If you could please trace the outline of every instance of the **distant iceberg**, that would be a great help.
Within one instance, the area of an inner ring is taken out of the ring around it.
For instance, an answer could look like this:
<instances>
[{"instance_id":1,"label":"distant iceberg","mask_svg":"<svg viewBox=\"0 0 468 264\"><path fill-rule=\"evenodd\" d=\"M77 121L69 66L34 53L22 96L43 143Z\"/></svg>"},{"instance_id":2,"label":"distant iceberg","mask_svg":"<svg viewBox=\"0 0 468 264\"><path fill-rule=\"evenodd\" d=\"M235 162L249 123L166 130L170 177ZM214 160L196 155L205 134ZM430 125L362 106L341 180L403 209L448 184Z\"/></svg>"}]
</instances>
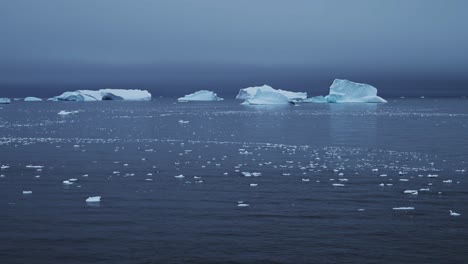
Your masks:
<instances>
[{"instance_id":1,"label":"distant iceberg","mask_svg":"<svg viewBox=\"0 0 468 264\"><path fill-rule=\"evenodd\" d=\"M102 89L100 90L79 90L72 92L66 92L58 96L48 99L54 101L92 101L115 100L142 101L147 101L151 100L151 95L148 91L144 90L140 90L132 89L129 90L125 89Z\"/></svg>"},{"instance_id":2,"label":"distant iceberg","mask_svg":"<svg viewBox=\"0 0 468 264\"><path fill-rule=\"evenodd\" d=\"M28 97L24 98L24 101L27 102L35 102L44 101L40 98L34 97Z\"/></svg>"},{"instance_id":3,"label":"distant iceberg","mask_svg":"<svg viewBox=\"0 0 468 264\"><path fill-rule=\"evenodd\" d=\"M306 99L307 97L307 93L305 92L295 92L287 91L279 89L275 89L270 86L266 85L262 85L264 86L257 86L240 89L240 90L236 98L237 99L245 100L254 98L256 95L258 91L278 93L284 96L290 100L297 99Z\"/></svg>"},{"instance_id":4,"label":"distant iceberg","mask_svg":"<svg viewBox=\"0 0 468 264\"><path fill-rule=\"evenodd\" d=\"M259 89L256 93L252 98L246 100L243 104L258 105L271 105L284 104L288 104L290 103L290 99L284 95L275 91L272 91Z\"/></svg>"},{"instance_id":5,"label":"distant iceberg","mask_svg":"<svg viewBox=\"0 0 468 264\"><path fill-rule=\"evenodd\" d=\"M11 102L12 101L8 98L0 98L0 104L10 104Z\"/></svg>"},{"instance_id":6,"label":"distant iceberg","mask_svg":"<svg viewBox=\"0 0 468 264\"><path fill-rule=\"evenodd\" d=\"M183 97L178 98L178 102L199 101L220 101L224 99L219 97L218 98L217 94L211 91L205 90L201 90L194 93L186 95Z\"/></svg>"}]
</instances>

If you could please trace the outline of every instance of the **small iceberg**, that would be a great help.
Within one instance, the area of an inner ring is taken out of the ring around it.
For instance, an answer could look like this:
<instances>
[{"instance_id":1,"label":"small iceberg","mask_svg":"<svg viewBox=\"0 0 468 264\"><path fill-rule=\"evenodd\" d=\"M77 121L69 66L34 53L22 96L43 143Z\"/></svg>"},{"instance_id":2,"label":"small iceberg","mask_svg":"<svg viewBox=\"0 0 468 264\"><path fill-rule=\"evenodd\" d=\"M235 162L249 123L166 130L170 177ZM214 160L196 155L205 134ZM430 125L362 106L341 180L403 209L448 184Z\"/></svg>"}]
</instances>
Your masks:
<instances>
[{"instance_id":1,"label":"small iceberg","mask_svg":"<svg viewBox=\"0 0 468 264\"><path fill-rule=\"evenodd\" d=\"M12 101L8 98L0 98L0 104L10 104L11 102Z\"/></svg>"},{"instance_id":2,"label":"small iceberg","mask_svg":"<svg viewBox=\"0 0 468 264\"><path fill-rule=\"evenodd\" d=\"M387 101L381 97L377 96L377 88L367 84L362 83L358 83L343 79L335 79L329 89L329 94L325 96L319 96L308 98L301 102L318 103L386 103Z\"/></svg>"},{"instance_id":3,"label":"small iceberg","mask_svg":"<svg viewBox=\"0 0 468 264\"><path fill-rule=\"evenodd\" d=\"M237 94L236 99L238 99L245 100L254 98L257 95L258 91L267 92L277 93L282 95L289 99L287 100L301 99L303 100L307 98L307 93L305 92L295 92L278 89L275 89L270 86L266 85L262 85L264 86L257 86L240 89L239 93Z\"/></svg>"},{"instance_id":4,"label":"small iceberg","mask_svg":"<svg viewBox=\"0 0 468 264\"><path fill-rule=\"evenodd\" d=\"M23 196L24 195L28 195L32 194L32 191L22 191Z\"/></svg>"},{"instance_id":5,"label":"small iceberg","mask_svg":"<svg viewBox=\"0 0 468 264\"><path fill-rule=\"evenodd\" d=\"M144 90L130 89L102 89L100 90L80 90L69 92L65 92L62 94L49 99L49 100L54 101L95 101L116 100L139 101L147 101L151 100L151 95L148 91Z\"/></svg>"},{"instance_id":6,"label":"small iceberg","mask_svg":"<svg viewBox=\"0 0 468 264\"><path fill-rule=\"evenodd\" d=\"M97 203L101 201L101 196L91 196L93 197L88 197L86 200L87 203Z\"/></svg>"},{"instance_id":7,"label":"small iceberg","mask_svg":"<svg viewBox=\"0 0 468 264\"><path fill-rule=\"evenodd\" d=\"M251 98L246 100L243 104L256 105L271 105L286 104L290 104L290 99L289 99L285 96L282 94L277 92L269 91L258 90L255 95Z\"/></svg>"},{"instance_id":8,"label":"small iceberg","mask_svg":"<svg viewBox=\"0 0 468 264\"><path fill-rule=\"evenodd\" d=\"M449 210L450 214L450 216L459 216L462 214L452 211L453 210Z\"/></svg>"},{"instance_id":9,"label":"small iceberg","mask_svg":"<svg viewBox=\"0 0 468 264\"><path fill-rule=\"evenodd\" d=\"M24 101L27 102L37 102L44 101L40 98L36 97L28 97L24 98Z\"/></svg>"},{"instance_id":10,"label":"small iceberg","mask_svg":"<svg viewBox=\"0 0 468 264\"><path fill-rule=\"evenodd\" d=\"M64 116L72 114L76 114L80 112L78 111L67 111L63 110L59 112L58 115Z\"/></svg>"},{"instance_id":11,"label":"small iceberg","mask_svg":"<svg viewBox=\"0 0 468 264\"><path fill-rule=\"evenodd\" d=\"M412 207L394 207L393 210L402 211L413 210L416 208Z\"/></svg>"},{"instance_id":12,"label":"small iceberg","mask_svg":"<svg viewBox=\"0 0 468 264\"><path fill-rule=\"evenodd\" d=\"M180 102L199 101L220 101L225 100L222 98L217 96L217 94L211 91L205 90L201 90L194 93L186 95L183 97L178 98L179 103Z\"/></svg>"}]
</instances>

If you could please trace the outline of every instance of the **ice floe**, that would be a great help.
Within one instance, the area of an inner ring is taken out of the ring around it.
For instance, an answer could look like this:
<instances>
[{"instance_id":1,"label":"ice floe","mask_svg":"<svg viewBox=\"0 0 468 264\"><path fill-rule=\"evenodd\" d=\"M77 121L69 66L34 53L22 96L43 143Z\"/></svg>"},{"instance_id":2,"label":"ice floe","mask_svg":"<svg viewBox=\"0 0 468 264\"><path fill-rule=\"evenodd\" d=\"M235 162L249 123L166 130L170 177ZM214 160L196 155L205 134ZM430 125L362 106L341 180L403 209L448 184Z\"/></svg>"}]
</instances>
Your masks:
<instances>
[{"instance_id":1,"label":"ice floe","mask_svg":"<svg viewBox=\"0 0 468 264\"><path fill-rule=\"evenodd\" d=\"M140 101L147 101L151 100L151 95L148 91L144 90L132 89L102 89L100 90L80 90L69 92L65 92L62 94L49 99L49 100L54 101L92 101L115 100Z\"/></svg>"},{"instance_id":2,"label":"ice floe","mask_svg":"<svg viewBox=\"0 0 468 264\"><path fill-rule=\"evenodd\" d=\"M179 103L180 102L199 101L221 101L224 99L222 98L217 96L217 94L212 91L205 90L201 90L194 93L186 95L183 97L178 98Z\"/></svg>"}]
</instances>

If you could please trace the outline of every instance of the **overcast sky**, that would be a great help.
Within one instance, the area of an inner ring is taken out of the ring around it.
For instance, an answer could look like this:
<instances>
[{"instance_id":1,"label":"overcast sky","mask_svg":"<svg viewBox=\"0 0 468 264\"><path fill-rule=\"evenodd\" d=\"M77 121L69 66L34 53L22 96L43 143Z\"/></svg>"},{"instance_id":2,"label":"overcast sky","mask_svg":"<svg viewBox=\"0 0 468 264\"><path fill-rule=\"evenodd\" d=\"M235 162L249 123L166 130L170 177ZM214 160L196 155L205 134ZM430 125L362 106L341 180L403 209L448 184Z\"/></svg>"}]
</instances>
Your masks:
<instances>
[{"instance_id":1,"label":"overcast sky","mask_svg":"<svg viewBox=\"0 0 468 264\"><path fill-rule=\"evenodd\" d=\"M326 92L334 78L346 78L375 85L381 93L390 95L420 93L449 94L468 94L468 24L466 20L468 1L459 0L394 0L390 1L362 0L323 1L305 0L278 1L270 0L136 0L0 0L0 96L23 96L28 95L49 96L61 91L83 88L149 88L154 95L175 96L198 89L213 89L222 94L230 94L245 86L268 83L278 88L307 91L312 95Z\"/></svg>"}]
</instances>

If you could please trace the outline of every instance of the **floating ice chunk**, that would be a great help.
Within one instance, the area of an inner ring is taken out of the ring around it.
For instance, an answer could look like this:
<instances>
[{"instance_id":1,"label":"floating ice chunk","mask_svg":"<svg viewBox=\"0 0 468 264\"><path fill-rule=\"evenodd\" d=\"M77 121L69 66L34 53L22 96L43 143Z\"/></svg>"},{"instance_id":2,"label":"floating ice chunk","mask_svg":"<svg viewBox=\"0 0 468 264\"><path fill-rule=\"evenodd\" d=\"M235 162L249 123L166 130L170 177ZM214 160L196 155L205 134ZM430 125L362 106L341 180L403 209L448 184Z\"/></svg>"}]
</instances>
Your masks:
<instances>
[{"instance_id":1,"label":"floating ice chunk","mask_svg":"<svg viewBox=\"0 0 468 264\"><path fill-rule=\"evenodd\" d=\"M251 105L269 105L284 104L288 104L291 102L290 101L287 97L280 93L270 91L266 91L258 90L256 94L250 99L246 99L248 100L244 101Z\"/></svg>"},{"instance_id":2,"label":"floating ice chunk","mask_svg":"<svg viewBox=\"0 0 468 264\"><path fill-rule=\"evenodd\" d=\"M40 98L34 97L28 97L24 98L24 101L27 102L37 102L44 101Z\"/></svg>"},{"instance_id":3,"label":"floating ice chunk","mask_svg":"<svg viewBox=\"0 0 468 264\"><path fill-rule=\"evenodd\" d=\"M87 203L96 203L101 201L101 196L91 196L93 197L88 197L86 200Z\"/></svg>"},{"instance_id":4,"label":"floating ice chunk","mask_svg":"<svg viewBox=\"0 0 468 264\"><path fill-rule=\"evenodd\" d=\"M78 111L67 111L63 110L59 112L58 115L64 116L72 114L76 114L80 112Z\"/></svg>"},{"instance_id":5,"label":"floating ice chunk","mask_svg":"<svg viewBox=\"0 0 468 264\"><path fill-rule=\"evenodd\" d=\"M326 100L330 103L386 103L387 101L377 95L377 89L372 86L367 84L357 83L351 81L340 79L335 79L333 83L330 87L329 95L325 96Z\"/></svg>"},{"instance_id":6,"label":"floating ice chunk","mask_svg":"<svg viewBox=\"0 0 468 264\"><path fill-rule=\"evenodd\" d=\"M251 205L244 203L238 203L238 205L236 206L241 207L248 207Z\"/></svg>"},{"instance_id":7,"label":"floating ice chunk","mask_svg":"<svg viewBox=\"0 0 468 264\"><path fill-rule=\"evenodd\" d=\"M241 172L241 174L245 177L250 177L253 175L249 172Z\"/></svg>"},{"instance_id":8,"label":"floating ice chunk","mask_svg":"<svg viewBox=\"0 0 468 264\"><path fill-rule=\"evenodd\" d=\"M302 181L304 182L308 182L311 180L307 178L302 178Z\"/></svg>"},{"instance_id":9,"label":"floating ice chunk","mask_svg":"<svg viewBox=\"0 0 468 264\"><path fill-rule=\"evenodd\" d=\"M262 175L262 173L258 172L252 172L251 175L255 177L258 177Z\"/></svg>"},{"instance_id":10,"label":"floating ice chunk","mask_svg":"<svg viewBox=\"0 0 468 264\"><path fill-rule=\"evenodd\" d=\"M65 185L71 185L74 183L68 180L64 180L63 183Z\"/></svg>"},{"instance_id":11,"label":"floating ice chunk","mask_svg":"<svg viewBox=\"0 0 468 264\"><path fill-rule=\"evenodd\" d=\"M43 167L45 166L36 165L27 165L26 168L39 169L45 168Z\"/></svg>"},{"instance_id":12,"label":"floating ice chunk","mask_svg":"<svg viewBox=\"0 0 468 264\"><path fill-rule=\"evenodd\" d=\"M22 191L22 194L26 195L31 194L32 194L32 191Z\"/></svg>"},{"instance_id":13,"label":"floating ice chunk","mask_svg":"<svg viewBox=\"0 0 468 264\"><path fill-rule=\"evenodd\" d=\"M10 166L5 165L1 165L3 166L0 166L0 170L1 168L2 170L10 168Z\"/></svg>"},{"instance_id":14,"label":"floating ice chunk","mask_svg":"<svg viewBox=\"0 0 468 264\"><path fill-rule=\"evenodd\" d=\"M458 213L457 213L451 210L449 210L450 214L450 216L459 216L462 214Z\"/></svg>"},{"instance_id":15,"label":"floating ice chunk","mask_svg":"<svg viewBox=\"0 0 468 264\"><path fill-rule=\"evenodd\" d=\"M11 102L12 101L8 98L0 98L0 104L10 104Z\"/></svg>"},{"instance_id":16,"label":"floating ice chunk","mask_svg":"<svg viewBox=\"0 0 468 264\"><path fill-rule=\"evenodd\" d=\"M428 174L427 177L430 178L436 178L439 176L436 174Z\"/></svg>"},{"instance_id":17,"label":"floating ice chunk","mask_svg":"<svg viewBox=\"0 0 468 264\"><path fill-rule=\"evenodd\" d=\"M219 97L218 98L217 94L211 91L205 90L201 90L194 93L187 95L186 95L183 97L178 98L179 103L180 102L199 101L220 101L224 99Z\"/></svg>"},{"instance_id":18,"label":"floating ice chunk","mask_svg":"<svg viewBox=\"0 0 468 264\"><path fill-rule=\"evenodd\" d=\"M277 93L282 95L286 97L288 100L297 99L306 99L307 97L307 93L305 92L295 92L287 91L279 89L275 89L270 86L266 85L262 85L264 86L257 86L241 89L236 97L236 99L246 100L251 99L255 97L258 91L267 92Z\"/></svg>"},{"instance_id":19,"label":"floating ice chunk","mask_svg":"<svg viewBox=\"0 0 468 264\"><path fill-rule=\"evenodd\" d=\"M443 183L452 183L453 181L449 179L450 180L444 180Z\"/></svg>"},{"instance_id":20,"label":"floating ice chunk","mask_svg":"<svg viewBox=\"0 0 468 264\"><path fill-rule=\"evenodd\" d=\"M251 183L250 186L251 187L256 187L259 185L255 183Z\"/></svg>"},{"instance_id":21,"label":"floating ice chunk","mask_svg":"<svg viewBox=\"0 0 468 264\"><path fill-rule=\"evenodd\" d=\"M61 95L51 98L48 100L57 101L91 101L114 100L118 100L141 101L147 101L151 100L151 95L148 91L144 90L128 89L103 89L99 90L79 90L72 92L66 92Z\"/></svg>"},{"instance_id":22,"label":"floating ice chunk","mask_svg":"<svg viewBox=\"0 0 468 264\"><path fill-rule=\"evenodd\" d=\"M314 96L316 97L311 97L298 102L309 103L328 103L327 99L325 98L327 97L321 96Z\"/></svg>"},{"instance_id":23,"label":"floating ice chunk","mask_svg":"<svg viewBox=\"0 0 468 264\"><path fill-rule=\"evenodd\" d=\"M412 207L394 207L393 210L405 210L403 211L409 210L413 210L416 208Z\"/></svg>"},{"instance_id":24,"label":"floating ice chunk","mask_svg":"<svg viewBox=\"0 0 468 264\"><path fill-rule=\"evenodd\" d=\"M188 124L189 122L190 121L179 120L179 122L178 120L179 124Z\"/></svg>"},{"instance_id":25,"label":"floating ice chunk","mask_svg":"<svg viewBox=\"0 0 468 264\"><path fill-rule=\"evenodd\" d=\"M185 178L185 176L181 174L179 175L173 176L176 178L180 179Z\"/></svg>"},{"instance_id":26,"label":"floating ice chunk","mask_svg":"<svg viewBox=\"0 0 468 264\"><path fill-rule=\"evenodd\" d=\"M342 187L346 185L338 183L337 183L333 183L335 184L331 184L336 187Z\"/></svg>"},{"instance_id":27,"label":"floating ice chunk","mask_svg":"<svg viewBox=\"0 0 468 264\"><path fill-rule=\"evenodd\" d=\"M416 190L405 190L403 193L405 194L418 195L418 191Z\"/></svg>"}]
</instances>

